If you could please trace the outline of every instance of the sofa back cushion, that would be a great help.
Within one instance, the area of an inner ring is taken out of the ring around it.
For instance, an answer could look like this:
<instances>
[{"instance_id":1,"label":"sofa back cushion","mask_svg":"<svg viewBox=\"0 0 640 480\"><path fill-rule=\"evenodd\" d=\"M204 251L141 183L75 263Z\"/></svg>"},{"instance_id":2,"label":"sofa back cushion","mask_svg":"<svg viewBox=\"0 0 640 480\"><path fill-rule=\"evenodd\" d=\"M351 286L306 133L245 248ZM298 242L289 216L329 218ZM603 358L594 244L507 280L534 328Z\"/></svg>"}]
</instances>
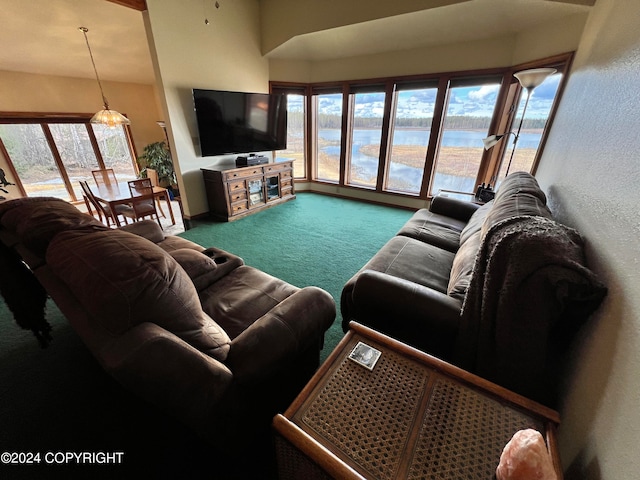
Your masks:
<instances>
[{"instance_id":1,"label":"sofa back cushion","mask_svg":"<svg viewBox=\"0 0 640 480\"><path fill-rule=\"evenodd\" d=\"M493 205L487 213L481 229L483 237L493 225L509 218L519 216L539 216L547 218L552 218L551 212L546 205L546 196L539 186L535 178L531 174L524 172L515 172L507 177L500 186L493 201Z\"/></svg>"},{"instance_id":2,"label":"sofa back cushion","mask_svg":"<svg viewBox=\"0 0 640 480\"><path fill-rule=\"evenodd\" d=\"M88 231L103 231L109 228L88 214L84 214L71 204L61 199L52 197L24 197L0 203L0 222L4 228L15 233L22 243L34 253L40 257L44 257L46 249L53 237L60 232L72 229Z\"/></svg>"},{"instance_id":3,"label":"sofa back cushion","mask_svg":"<svg viewBox=\"0 0 640 480\"><path fill-rule=\"evenodd\" d=\"M471 217L469 221L462 231L460 235L460 240L459 242L461 246L472 236L477 232L479 232L489 211L493 205L493 199L480 207Z\"/></svg>"},{"instance_id":4,"label":"sofa back cushion","mask_svg":"<svg viewBox=\"0 0 640 480\"><path fill-rule=\"evenodd\" d=\"M527 172L522 171L518 171L512 173L506 177L500 185L494 199L497 203L504 197L508 197L520 194L527 194L532 195L539 199L542 204L546 204L546 196L539 186L534 176Z\"/></svg>"},{"instance_id":5,"label":"sofa back cushion","mask_svg":"<svg viewBox=\"0 0 640 480\"><path fill-rule=\"evenodd\" d=\"M452 297L463 301L472 276L476 255L479 249L481 240L481 232L478 230L465 241L461 246L455 256L453 262L448 285L447 294Z\"/></svg>"},{"instance_id":6,"label":"sofa back cushion","mask_svg":"<svg viewBox=\"0 0 640 480\"><path fill-rule=\"evenodd\" d=\"M482 241L488 230L497 223L515 216L539 216L551 218L551 213L546 204L546 197L533 176L525 172L515 172L507 177L500 186L494 199L481 207L473 214L467 225L460 234L460 247L454 258L447 291L448 295L463 301L471 279L476 255Z\"/></svg>"},{"instance_id":7,"label":"sofa back cushion","mask_svg":"<svg viewBox=\"0 0 640 480\"><path fill-rule=\"evenodd\" d=\"M98 326L114 335L119 335L135 325L145 322L154 323L171 332L200 351L221 361L226 359L230 343L229 337L202 309L195 287L187 274L168 253L153 243L137 235L127 232L110 229L98 232L70 231L61 233L52 240L46 255L47 263L51 269L67 286Z\"/></svg>"}]
</instances>

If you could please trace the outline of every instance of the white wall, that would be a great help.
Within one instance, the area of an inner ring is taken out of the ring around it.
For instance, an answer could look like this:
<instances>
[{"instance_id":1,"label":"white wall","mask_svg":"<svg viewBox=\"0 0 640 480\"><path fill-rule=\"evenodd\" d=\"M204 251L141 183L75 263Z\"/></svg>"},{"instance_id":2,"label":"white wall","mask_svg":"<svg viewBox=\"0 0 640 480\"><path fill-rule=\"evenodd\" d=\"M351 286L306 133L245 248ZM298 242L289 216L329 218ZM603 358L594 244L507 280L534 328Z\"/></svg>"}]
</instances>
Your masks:
<instances>
[{"instance_id":1,"label":"white wall","mask_svg":"<svg viewBox=\"0 0 640 480\"><path fill-rule=\"evenodd\" d=\"M638 206L640 199L640 116L637 111L640 80L640 3L636 0L598 0L587 23L574 63L572 72L536 177L549 197L553 211L561 221L578 229L587 240L589 265L603 276L610 292L601 308L590 320L572 353L572 365L566 377L566 395L561 410L560 444L563 463L580 479L631 479L640 477L640 405L640 256L638 244L640 225Z\"/></svg>"},{"instance_id":2,"label":"white wall","mask_svg":"<svg viewBox=\"0 0 640 480\"><path fill-rule=\"evenodd\" d=\"M179 186L186 216L197 215L208 211L203 177L200 168L235 159L235 155L230 157L200 157L198 135L191 90L198 88L253 92L268 92L268 62L261 56L260 47L259 9L257 0L235 0L231 2L221 2L221 9L204 8L202 3L171 2L163 0L147 0L148 11L145 16L145 20L164 109L167 114L166 118L175 167L179 174ZM205 15L209 20L209 25L204 25Z\"/></svg>"}]
</instances>

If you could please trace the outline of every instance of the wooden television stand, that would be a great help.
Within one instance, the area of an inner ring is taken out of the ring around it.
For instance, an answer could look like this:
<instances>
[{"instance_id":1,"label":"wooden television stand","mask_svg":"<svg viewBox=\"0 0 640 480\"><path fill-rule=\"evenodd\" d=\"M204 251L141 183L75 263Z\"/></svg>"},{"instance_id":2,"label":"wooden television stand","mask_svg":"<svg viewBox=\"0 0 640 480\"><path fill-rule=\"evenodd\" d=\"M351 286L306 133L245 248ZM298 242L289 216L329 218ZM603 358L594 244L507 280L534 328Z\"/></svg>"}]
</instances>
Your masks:
<instances>
[{"instance_id":1,"label":"wooden television stand","mask_svg":"<svg viewBox=\"0 0 640 480\"><path fill-rule=\"evenodd\" d=\"M295 190L293 176L293 159L281 162L243 167L219 167L202 168L210 214L215 219L226 221L232 221L281 203L295 199Z\"/></svg>"}]
</instances>

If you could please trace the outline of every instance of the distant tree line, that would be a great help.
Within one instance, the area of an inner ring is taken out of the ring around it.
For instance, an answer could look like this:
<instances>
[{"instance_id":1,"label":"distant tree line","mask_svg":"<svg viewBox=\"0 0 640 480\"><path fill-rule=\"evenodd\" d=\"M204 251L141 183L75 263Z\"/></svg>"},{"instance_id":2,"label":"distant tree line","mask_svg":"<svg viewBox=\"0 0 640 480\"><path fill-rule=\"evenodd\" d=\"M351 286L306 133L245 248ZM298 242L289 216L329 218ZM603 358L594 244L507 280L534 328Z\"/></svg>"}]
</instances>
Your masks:
<instances>
[{"instance_id":1,"label":"distant tree line","mask_svg":"<svg viewBox=\"0 0 640 480\"><path fill-rule=\"evenodd\" d=\"M489 117L471 116L450 116L445 119L445 128L455 130L488 130L491 120ZM432 123L432 117L414 118L407 118L399 117L395 119L395 128L430 128ZM342 121L340 115L322 114L318 114L318 129L340 129ZM382 118L378 117L356 117L354 120L354 128L381 128L382 122ZM291 127L302 128L303 124L303 112L288 112L288 122ZM524 129L543 129L546 122L546 118L539 119L525 119L523 126Z\"/></svg>"}]
</instances>

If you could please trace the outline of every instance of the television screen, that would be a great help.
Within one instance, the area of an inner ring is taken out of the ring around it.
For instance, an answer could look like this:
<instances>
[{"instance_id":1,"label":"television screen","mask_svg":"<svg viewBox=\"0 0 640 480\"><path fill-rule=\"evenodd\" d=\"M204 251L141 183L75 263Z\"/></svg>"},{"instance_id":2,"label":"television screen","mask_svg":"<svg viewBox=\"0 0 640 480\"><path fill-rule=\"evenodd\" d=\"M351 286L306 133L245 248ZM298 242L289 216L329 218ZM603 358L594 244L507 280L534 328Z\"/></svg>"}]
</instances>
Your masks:
<instances>
[{"instance_id":1,"label":"television screen","mask_svg":"<svg viewBox=\"0 0 640 480\"><path fill-rule=\"evenodd\" d=\"M281 94L265 94L197 89L193 89L193 96L202 156L208 156L237 153L246 153L286 149L287 104L286 96Z\"/></svg>"}]
</instances>

